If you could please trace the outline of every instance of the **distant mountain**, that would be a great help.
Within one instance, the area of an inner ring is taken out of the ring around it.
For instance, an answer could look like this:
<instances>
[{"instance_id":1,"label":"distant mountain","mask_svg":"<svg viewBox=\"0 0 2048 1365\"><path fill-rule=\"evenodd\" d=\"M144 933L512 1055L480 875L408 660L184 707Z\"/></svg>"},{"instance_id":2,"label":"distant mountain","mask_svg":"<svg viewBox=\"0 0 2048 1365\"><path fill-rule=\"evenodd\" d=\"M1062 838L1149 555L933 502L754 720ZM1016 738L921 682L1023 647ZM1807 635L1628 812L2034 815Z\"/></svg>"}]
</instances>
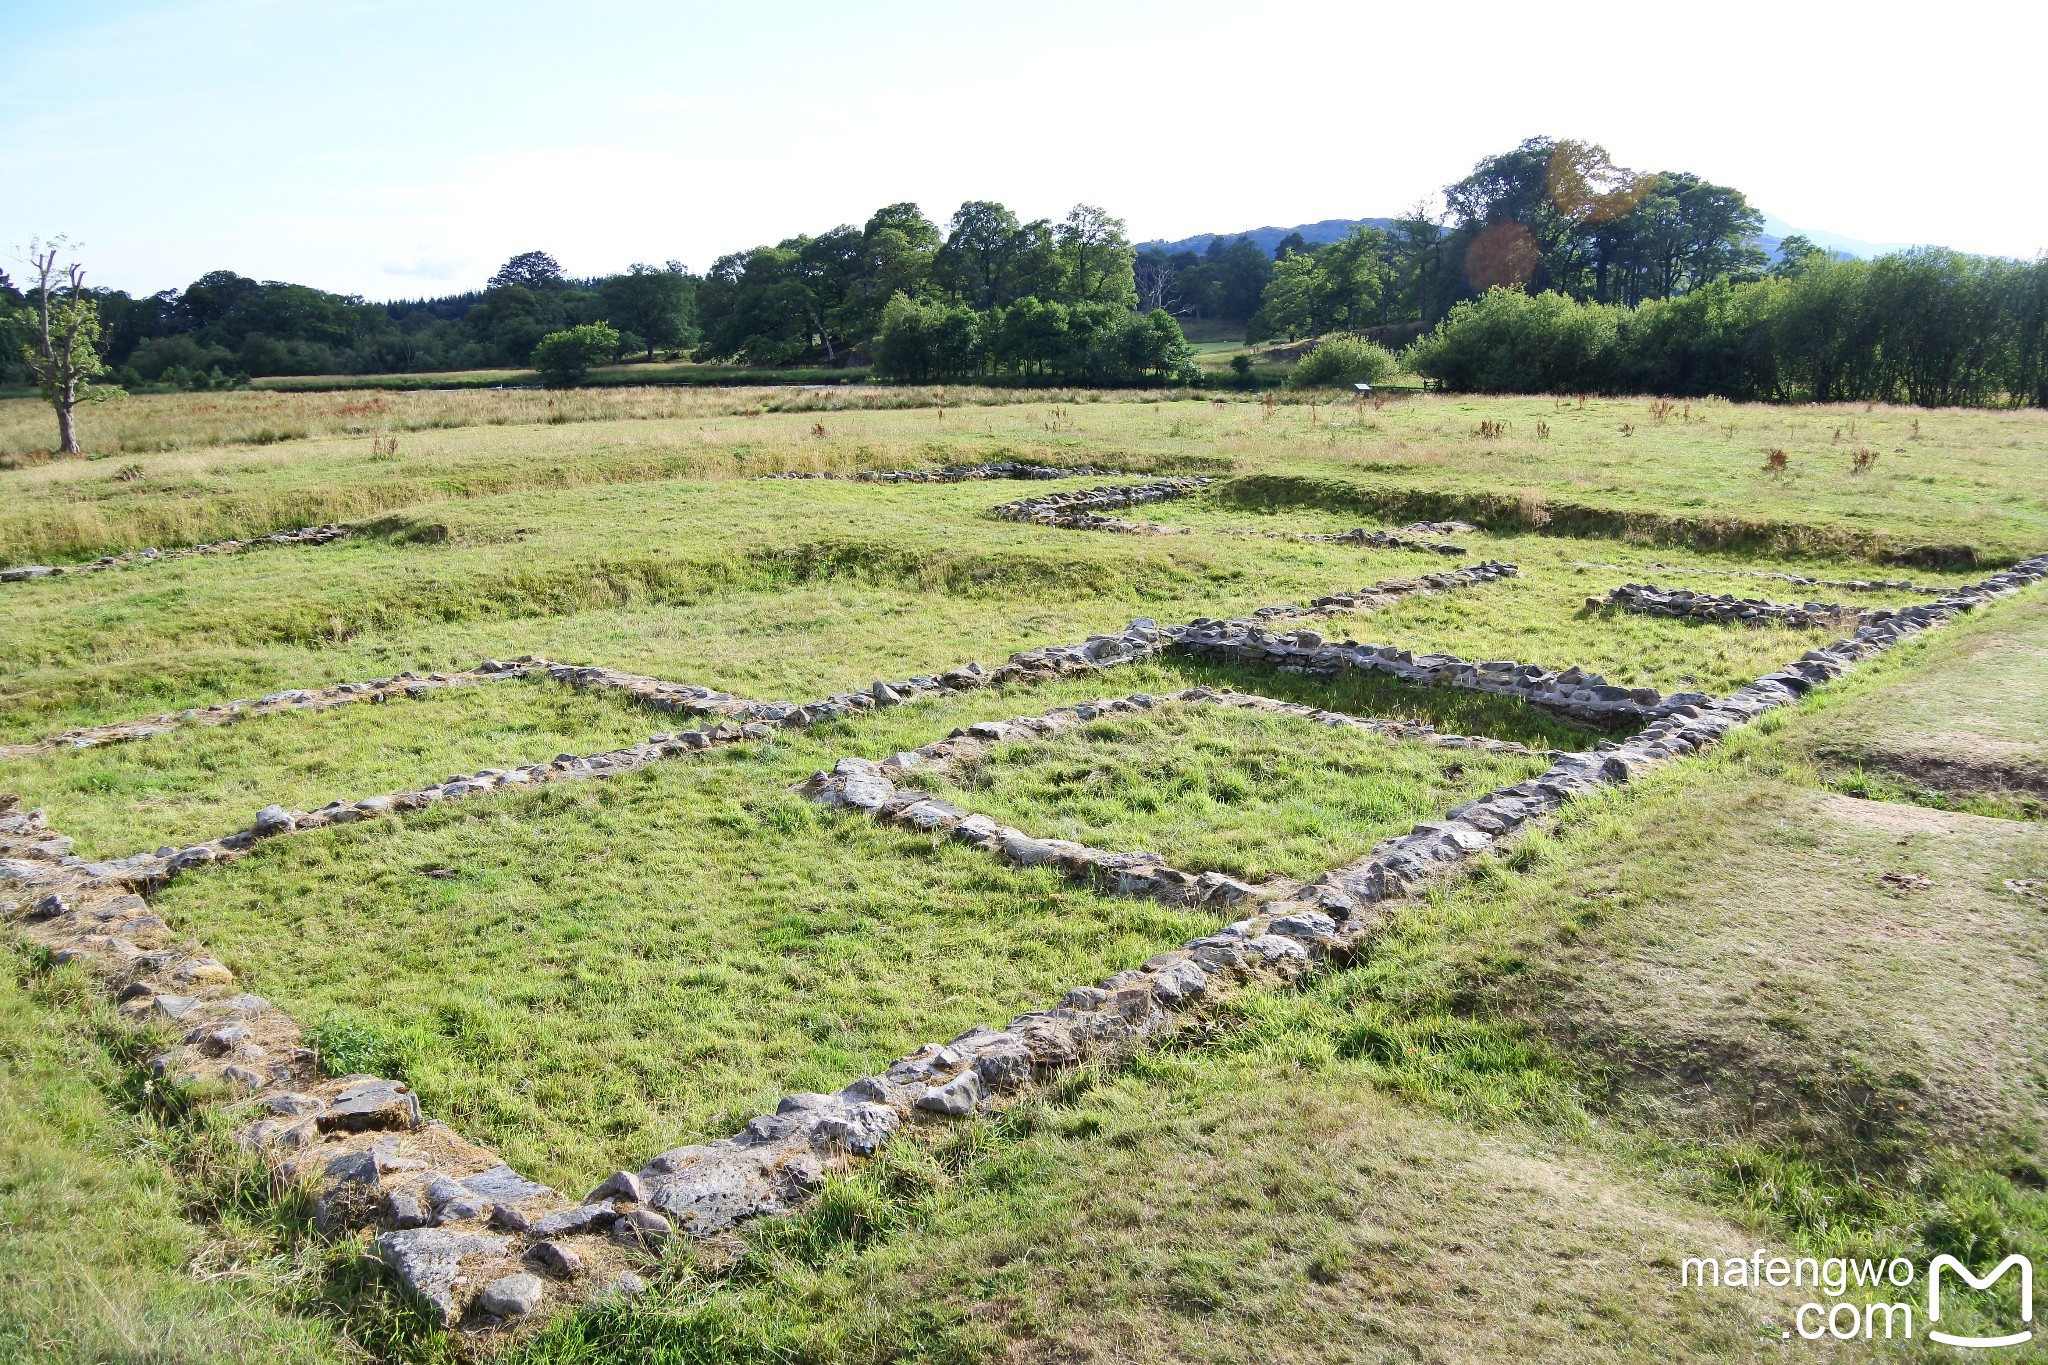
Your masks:
<instances>
[{"instance_id":1,"label":"distant mountain","mask_svg":"<svg viewBox=\"0 0 2048 1365\"><path fill-rule=\"evenodd\" d=\"M1803 235L1816 244L1837 254L1863 259L1869 259L1910 249L1911 243L1872 243L1825 231L1796 228L1773 215L1765 214L1763 230L1759 242L1776 257L1780 243L1785 237L1796 234Z\"/></svg>"},{"instance_id":2,"label":"distant mountain","mask_svg":"<svg viewBox=\"0 0 2048 1365\"><path fill-rule=\"evenodd\" d=\"M1332 243L1343 239L1354 226L1384 229L1392 227L1394 220L1390 218L1363 218L1359 219L1332 219L1290 227L1265 226L1240 232L1199 234L1175 241L1159 240L1137 243L1137 249L1143 251L1162 247L1170 254L1185 251L1204 253L1211 241L1220 237L1226 245L1240 237L1248 237L1270 256L1280 242L1293 233L1298 233L1311 245Z\"/></svg>"},{"instance_id":3,"label":"distant mountain","mask_svg":"<svg viewBox=\"0 0 2048 1365\"><path fill-rule=\"evenodd\" d=\"M1389 217L1350 219L1331 219L1289 227L1266 226L1235 233L1206 233L1176 240L1157 239L1136 244L1140 251L1163 247L1168 253L1205 251L1212 240L1220 238L1227 244L1241 236L1250 238L1270 256L1280 241L1297 232L1311 245L1340 241L1354 226L1387 229L1395 222ZM1865 259L1908 249L1908 243L1873 243L1830 232L1796 228L1773 215L1765 214L1763 229L1757 242L1775 258L1783 239L1796 233L1835 253Z\"/></svg>"}]
</instances>

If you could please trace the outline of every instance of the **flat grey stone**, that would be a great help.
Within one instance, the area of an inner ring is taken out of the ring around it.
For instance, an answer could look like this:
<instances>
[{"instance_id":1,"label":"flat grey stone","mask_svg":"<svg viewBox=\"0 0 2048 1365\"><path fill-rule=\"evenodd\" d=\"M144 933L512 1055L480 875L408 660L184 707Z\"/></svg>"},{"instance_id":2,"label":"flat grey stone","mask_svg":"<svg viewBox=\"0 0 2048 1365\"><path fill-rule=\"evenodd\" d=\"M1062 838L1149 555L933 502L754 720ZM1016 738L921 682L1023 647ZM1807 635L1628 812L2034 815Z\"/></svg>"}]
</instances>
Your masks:
<instances>
[{"instance_id":1,"label":"flat grey stone","mask_svg":"<svg viewBox=\"0 0 2048 1365\"><path fill-rule=\"evenodd\" d=\"M394 1192L387 1195L386 1201L389 1215L395 1228L403 1230L422 1227L428 1222L427 1215L418 1199L411 1195Z\"/></svg>"},{"instance_id":2,"label":"flat grey stone","mask_svg":"<svg viewBox=\"0 0 2048 1365\"><path fill-rule=\"evenodd\" d=\"M292 831L296 825L290 813L282 806L273 804L262 808L255 815L252 828L257 835L267 837Z\"/></svg>"},{"instance_id":3,"label":"flat grey stone","mask_svg":"<svg viewBox=\"0 0 2048 1365\"><path fill-rule=\"evenodd\" d=\"M577 1207L555 1211L531 1220L530 1231L539 1236L550 1238L585 1232L595 1226L613 1221L616 1215L609 1204L593 1203Z\"/></svg>"},{"instance_id":4,"label":"flat grey stone","mask_svg":"<svg viewBox=\"0 0 2048 1365\"><path fill-rule=\"evenodd\" d=\"M318 1120L323 1130L361 1131L371 1129L410 1129L420 1126L421 1116L417 1098L405 1083L381 1079L373 1079L348 1087L337 1096Z\"/></svg>"},{"instance_id":5,"label":"flat grey stone","mask_svg":"<svg viewBox=\"0 0 2048 1365\"><path fill-rule=\"evenodd\" d=\"M640 1177L632 1172L622 1170L616 1172L595 1188L586 1197L586 1204L615 1197L635 1203L645 1202Z\"/></svg>"},{"instance_id":6,"label":"flat grey stone","mask_svg":"<svg viewBox=\"0 0 2048 1365\"><path fill-rule=\"evenodd\" d=\"M544 1282L537 1276L526 1273L519 1273L495 1280L485 1286L479 1297L479 1304L486 1312L499 1317L523 1316L538 1308L544 1295Z\"/></svg>"},{"instance_id":7,"label":"flat grey stone","mask_svg":"<svg viewBox=\"0 0 2048 1365\"><path fill-rule=\"evenodd\" d=\"M929 1088L917 1099L915 1108L948 1116L962 1116L973 1113L982 1095L979 1077L971 1070L942 1085Z\"/></svg>"},{"instance_id":8,"label":"flat grey stone","mask_svg":"<svg viewBox=\"0 0 2048 1365\"><path fill-rule=\"evenodd\" d=\"M386 1232L377 1238L377 1255L396 1275L400 1282L438 1311L444 1325L452 1323L460 1314L454 1291L465 1262L505 1256L510 1244L505 1238L452 1232L434 1227Z\"/></svg>"},{"instance_id":9,"label":"flat grey stone","mask_svg":"<svg viewBox=\"0 0 2048 1365\"><path fill-rule=\"evenodd\" d=\"M461 1178L460 1184L471 1193L479 1197L501 1203L514 1203L540 1195L554 1195L552 1188L520 1177L509 1165L502 1164L482 1173Z\"/></svg>"}]
</instances>

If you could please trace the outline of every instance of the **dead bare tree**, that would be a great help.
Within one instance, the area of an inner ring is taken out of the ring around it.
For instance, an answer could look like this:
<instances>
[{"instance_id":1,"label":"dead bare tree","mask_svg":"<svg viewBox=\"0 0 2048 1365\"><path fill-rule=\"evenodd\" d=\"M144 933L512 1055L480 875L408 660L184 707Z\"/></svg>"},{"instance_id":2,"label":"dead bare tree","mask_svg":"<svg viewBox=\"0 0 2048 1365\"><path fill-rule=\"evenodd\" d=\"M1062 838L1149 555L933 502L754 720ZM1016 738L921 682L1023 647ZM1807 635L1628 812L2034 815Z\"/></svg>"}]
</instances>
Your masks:
<instances>
[{"instance_id":1,"label":"dead bare tree","mask_svg":"<svg viewBox=\"0 0 2048 1365\"><path fill-rule=\"evenodd\" d=\"M28 259L35 276L27 295L30 304L17 315L17 328L28 335L21 352L43 393L52 403L57 417L60 454L80 454L74 412L80 401L99 401L122 391L97 382L107 369L99 349L101 330L96 300L83 289L84 267L77 261L59 262L70 245L62 236L45 243L31 241Z\"/></svg>"},{"instance_id":2,"label":"dead bare tree","mask_svg":"<svg viewBox=\"0 0 2048 1365\"><path fill-rule=\"evenodd\" d=\"M1161 254L1148 253L1139 257L1135 263L1134 276L1139 295L1141 313L1163 308L1172 311L1178 300L1176 286L1179 271Z\"/></svg>"}]
</instances>

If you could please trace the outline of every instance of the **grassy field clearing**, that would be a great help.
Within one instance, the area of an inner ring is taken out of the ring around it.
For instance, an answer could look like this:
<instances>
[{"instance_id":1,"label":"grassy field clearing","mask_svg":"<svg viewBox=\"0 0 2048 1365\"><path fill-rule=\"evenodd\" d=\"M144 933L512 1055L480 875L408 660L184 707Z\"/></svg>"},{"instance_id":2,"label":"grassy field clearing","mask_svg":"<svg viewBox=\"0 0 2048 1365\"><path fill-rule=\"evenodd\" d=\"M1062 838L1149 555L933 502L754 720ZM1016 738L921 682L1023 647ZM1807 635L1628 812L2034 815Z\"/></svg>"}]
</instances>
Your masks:
<instances>
[{"instance_id":1,"label":"grassy field clearing","mask_svg":"<svg viewBox=\"0 0 2048 1365\"><path fill-rule=\"evenodd\" d=\"M1362 857L1381 839L1401 834L1459 802L1534 775L1548 765L1544 759L1431 749L1421 743L1329 728L1299 719L1193 705L1154 715L1106 717L1047 740L994 745L978 765L921 786L1038 837L1067 838L1114 851L1151 850L1185 871L1217 870L1254 881L1285 875L1306 880Z\"/></svg>"},{"instance_id":2,"label":"grassy field clearing","mask_svg":"<svg viewBox=\"0 0 2048 1365\"><path fill-rule=\"evenodd\" d=\"M300 811L402 789L415 789L487 766L506 767L548 761L563 751L584 754L640 742L659 725L650 713L606 696L585 694L544 680L490 682L411 699L251 717L226 725L185 727L136 742L42 755L0 766L0 785L49 810L53 823L78 840L81 857L117 857L166 844L181 846L244 828L257 808L275 802Z\"/></svg>"},{"instance_id":3,"label":"grassy field clearing","mask_svg":"<svg viewBox=\"0 0 2048 1365\"><path fill-rule=\"evenodd\" d=\"M1088 893L1047 872L1013 872L977 852L824 811L786 788L846 753L879 757L944 734L955 725L1100 696L1101 678L923 703L762 745L674 761L630 776L482 800L283 839L224 870L181 878L155 901L174 928L202 937L256 990L365 1051L347 1064L405 1073L436 1114L570 1186L683 1141L720 1134L793 1089L833 1089L919 1044L1031 1008L1214 926L1214 918ZM347 707L326 718L287 716L206 732L155 772L201 801L202 774L238 762L212 821L243 813L265 783L296 776L291 740L350 716ZM1416 813L1378 809L1374 826L1329 833L1344 848L1427 813L1430 792L1386 785L1418 772L1414 755L1390 745L1352 745L1346 770L1355 791ZM351 779L385 790L372 771L401 735L453 731L462 693L449 693L438 725L430 702L362 707L364 729L385 748L352 758L344 741L307 762L352 766ZM1337 805L1305 794L1328 758L1318 730L1270 753L1274 768L1240 775L1248 801ZM120 800L74 789L50 793L52 822L67 830L68 809L120 828ZM1131 687L1164 693L1216 673L1143 665L1115 676ZM493 684L484 723L531 709L535 684ZM1162 816L1193 815L1209 799L1160 779L1151 790ZM1462 777L1432 780L1475 791L1516 765L1472 763ZM129 745L113 771L135 764L158 739ZM1523 724L1525 735L1571 738L1563 727ZM401 750L408 773L431 760ZM481 722L459 744L490 735ZM278 721L276 739L250 740ZM1307 834L1290 852L1311 856Z\"/></svg>"},{"instance_id":4,"label":"grassy field clearing","mask_svg":"<svg viewBox=\"0 0 2048 1365\"><path fill-rule=\"evenodd\" d=\"M933 1131L834 1186L798 1219L756 1227L732 1269L682 1275L661 1305L558 1324L515 1358L560 1365L645 1349L726 1359L1497 1359L1504 1341L1548 1359L1776 1359L1796 1296L1678 1290L1678 1260L1698 1255L1902 1256L2048 1254L2048 1205L2039 1180L2043 918L2002 879L2048 868L2043 828L1827 795L1800 754L1840 706L1879 705L1897 689L1965 678L1975 654L2045 614L2028 601L1898 652L1806 711L1765 723L1714 754L1591 802L1399 920L1363 965L1296 992L1246 993L1223 1024L1106 1076L1082 1076L970 1130ZM1943 1328L1968 1333L2012 1318L2010 1295L1945 1305ZM1900 870L1928 878L1925 890L1900 890L1880 878ZM1823 1360L1833 1343L1798 1343Z\"/></svg>"},{"instance_id":5,"label":"grassy field clearing","mask_svg":"<svg viewBox=\"0 0 2048 1365\"><path fill-rule=\"evenodd\" d=\"M876 389L818 391L669 391L361 396L236 394L135 399L109 411L149 432L191 430L189 441L166 453L47 463L5 474L18 495L0 515L0 557L9 562L76 559L150 543L172 545L334 519L360 519L426 503L530 487L756 474L785 468L845 470L1009 458L1231 475L1224 499L1248 507L1295 506L1355 517L1483 513L1503 526L1589 530L1801 553L1863 554L1878 548L1953 543L2009 559L2048 544L2048 415L2040 411L1931 413L1911 408L1745 406L1710 400L1666 410L1643 400L1588 401L1424 395L1371 407L1259 404L1248 396L1082 394L1053 404L1025 391ZM23 400L0 406L0 449L10 428L26 433L49 419ZM374 456L369 437L418 421L395 459ZM283 422L303 425L308 439L248 446ZM1877 453L1871 473L1850 472L1856 449ZM1787 452L1784 475L1764 471L1768 449Z\"/></svg>"},{"instance_id":6,"label":"grassy field clearing","mask_svg":"<svg viewBox=\"0 0 2048 1365\"><path fill-rule=\"evenodd\" d=\"M1678 1294L1675 1257L1763 1246L1823 1254L2047 1254L2041 905L2008 886L2048 878L2048 830L2039 815L2048 608L2038 591L1900 650L1704 757L1589 802L1406 911L1363 963L1294 992L1245 992L1220 1019L1124 1067L1053 1085L998 1117L916 1134L794 1216L677 1258L652 1299L558 1322L511 1360L881 1360L1498 1358L1727 1359L1777 1354L1787 1300ZM88 412L172 448L1 470L0 563L54 560L347 516L353 540L0 587L0 736L530 652L795 701L1156 618L1224 615L1489 557L1519 562L1522 578L1318 625L1334 636L1601 671L1616 682L1721 692L1843 632L1704 626L1586 607L1622 580L1871 605L1915 599L1655 569L1657 563L1960 582L1983 569L1879 569L1853 555L1913 545L1967 544L1989 559L2048 547L2048 429L2039 413L1959 413L1428 397L1370 408L1084 397L869 389L829 393L191 395ZM789 785L846 753L877 759L970 722L1199 682L1569 749L1596 736L1515 703L1352 676L1330 686L1268 670L1165 659L1080 680L934 700L639 771L285 838L163 890L156 909L315 1029L332 1065L406 1075L435 1115L568 1191L683 1140L725 1133L790 1089L833 1089L923 1042L1034 1007L1211 926L1212 918L1109 897L805 801ZM412 1326L340 1248L256 1213L140 1086L139 1057L70 970L21 956L0 985L0 1140L24 1181L0 1184L0 1350L62 1358L315 1358L342 1351L333 1304L388 1357L445 1362L470 1348ZM1312 872L1527 766L1205 709L997 751L959 798L1032 830L1247 872ZM531 680L0 764L0 777L96 854L223 832L272 799L304 806L642 738L676 721ZM1067 485L747 483L752 472L924 465L995 457L1218 474L1209 493L1138 513L1191 533L1127 538L994 522L990 504ZM1489 518L1459 560L1225 533L1323 533L1474 508ZM0 404L0 449L15 449L41 411Z\"/></svg>"},{"instance_id":7,"label":"grassy field clearing","mask_svg":"<svg viewBox=\"0 0 2048 1365\"><path fill-rule=\"evenodd\" d=\"M299 686L525 653L626 667L769 699L799 699L1115 628L1142 614L1169 621L1232 613L1443 568L1462 560L1215 533L1226 526L1323 531L1328 517L1194 510L1188 537L1122 537L1004 524L981 514L1012 483L917 487L719 481L531 491L442 504L381 534L312 550L259 550L5 587L8 611L0 623L0 734L21 739L85 720L103 720ZM1412 601L1342 625L1359 637L1488 658L1594 666L1622 683L1717 690L1754 676L1826 637L1823 633L1708 629L1656 618L1584 613L1584 599L1653 569L1579 569L1579 559L1640 565L1671 556L1615 542L1479 535L1463 537L1470 555L1520 562L1522 580ZM1694 578L1712 586L1767 592L1790 585ZM1828 572L1809 560L1780 560L1777 566Z\"/></svg>"},{"instance_id":8,"label":"grassy field clearing","mask_svg":"<svg viewBox=\"0 0 2048 1365\"><path fill-rule=\"evenodd\" d=\"M833 1090L919 1045L1045 1002L1209 928L1212 918L1087 893L1046 872L1019 874L972 850L826 813L783 788L815 764L786 750L732 751L604 782L525 794L284 841L217 875L178 882L157 903L173 926L200 934L255 988L354 1049L344 1065L406 1075L434 1112L541 1177L573 1190L676 1144L726 1134L791 1090Z\"/></svg>"}]
</instances>

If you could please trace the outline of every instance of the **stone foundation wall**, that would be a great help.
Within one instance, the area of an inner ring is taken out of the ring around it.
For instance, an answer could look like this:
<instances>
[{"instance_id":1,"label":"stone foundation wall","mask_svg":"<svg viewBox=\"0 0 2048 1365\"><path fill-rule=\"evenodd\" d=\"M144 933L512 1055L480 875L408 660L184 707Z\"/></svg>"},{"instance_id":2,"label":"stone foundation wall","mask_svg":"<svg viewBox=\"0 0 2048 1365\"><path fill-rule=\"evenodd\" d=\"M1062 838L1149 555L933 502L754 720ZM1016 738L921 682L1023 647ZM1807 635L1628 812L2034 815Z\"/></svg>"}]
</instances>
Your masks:
<instances>
[{"instance_id":1,"label":"stone foundation wall","mask_svg":"<svg viewBox=\"0 0 2048 1365\"><path fill-rule=\"evenodd\" d=\"M1441 733L1420 722L1374 717L1363 718L1232 690L1196 687L1163 697L1137 694L1054 708L1042 714L958 727L945 739L876 762L848 757L799 785L798 790L822 803L858 809L881 821L952 837L1023 867L1045 865L1108 894L1149 898L1177 906L1232 906L1242 901L1274 899L1300 886L1289 878L1254 886L1211 870L1197 873L1175 869L1154 853L1101 851L1069 840L1036 837L928 794L910 785L979 761L991 744L1047 738L1105 715L1153 713L1184 705L1210 705L1292 717L1333 728L1354 729L1440 748L1528 755L1527 747L1514 742Z\"/></svg>"},{"instance_id":2,"label":"stone foundation wall","mask_svg":"<svg viewBox=\"0 0 2048 1365\"><path fill-rule=\"evenodd\" d=\"M330 524L297 530L285 531L250 539L218 541L170 551L161 551L151 548L104 557L84 564L65 566L31 565L0 569L0 583L27 581L101 571L126 565L158 563L199 556L232 553L265 546L323 545L350 536L352 528Z\"/></svg>"},{"instance_id":3,"label":"stone foundation wall","mask_svg":"<svg viewBox=\"0 0 2048 1365\"><path fill-rule=\"evenodd\" d=\"M1391 532L1354 528L1346 532L1330 534L1314 534L1230 529L1222 534L1274 538L1307 543L1324 543L1372 549L1404 549L1457 557L1466 553L1464 547L1431 538L1445 535L1474 533L1479 529L1468 522L1415 522Z\"/></svg>"},{"instance_id":4,"label":"stone foundation wall","mask_svg":"<svg viewBox=\"0 0 2048 1365\"><path fill-rule=\"evenodd\" d=\"M1630 566L1600 562L1572 561L1570 567L1634 571L1646 567L1651 571L1700 575L1741 577L1777 581L1805 587L1819 587L1852 592L1903 592L1931 596L1940 596L1954 590L1949 588L1919 585L1906 580L1827 580L1782 572L1664 564Z\"/></svg>"},{"instance_id":5,"label":"stone foundation wall","mask_svg":"<svg viewBox=\"0 0 2048 1365\"><path fill-rule=\"evenodd\" d=\"M1122 508L1159 503L1191 496L1215 481L1209 478L1183 477L1158 480L1144 484L1104 487L1021 499L992 508L989 514L999 519L1062 528L1119 531L1142 534L1175 534L1174 529L1151 523L1129 522L1101 515Z\"/></svg>"},{"instance_id":6,"label":"stone foundation wall","mask_svg":"<svg viewBox=\"0 0 2048 1365\"><path fill-rule=\"evenodd\" d=\"M1121 475L1122 471L1086 465L1070 468L1046 466L1014 461L1003 461L973 465L960 465L929 469L878 471L861 471L849 474L823 471L788 471L756 477L761 481L826 479L878 483L953 483L986 480L1050 480L1074 477L1112 477Z\"/></svg>"},{"instance_id":7,"label":"stone foundation wall","mask_svg":"<svg viewBox=\"0 0 2048 1365\"><path fill-rule=\"evenodd\" d=\"M168 1080L212 1083L232 1092L241 1141L289 1179L313 1184L323 1227L374 1227L379 1259L448 1322L496 1323L532 1312L546 1300L638 1292L643 1259L674 1234L707 1235L792 1206L836 1167L873 1152L906 1124L971 1115L1081 1062L1120 1055L1168 1033L1244 983L1290 981L1349 957L1376 934L1408 896L1570 800L1688 755L1916 633L2048 577L2048 555L1922 606L1904 609L1719 699L1667 699L1639 735L1583 753L1555 753L1545 774L1463 804L1304 886L1216 900L1251 913L1135 968L1068 992L1056 1005L926 1046L833 1094L793 1094L732 1137L661 1153L636 1172L614 1172L579 1201L528 1180L426 1116L403 1083L367 1076L322 1079L295 1022L260 998L236 990L232 972L197 945L180 940L138 895L150 872L83 863L37 813L0 798L0 907L23 937L99 973L128 1016L178 1029L181 1041L151 1064ZM791 709L771 720L751 702L629 674L559 665L571 685L621 687L658 705L735 707L692 741L673 735L596 759L555 760L592 776L785 724L908 699L907 694L1114 666L1166 648L1257 644L1263 655L1311 672L1377 660L1415 670L1418 658L1354 643L1330 647L1309 631L1272 645L1257 622L1200 623L1164 629L1145 620L1114 636L1020 652L996 670L974 666ZM891 818L922 819L882 764L826 774L820 787ZM246 833L254 841L318 824L269 807ZM1004 840L997 844L1012 861L1076 856L1053 842ZM1511 566L1481 566L1415 581L1460 586L1513 572ZM440 800L496 788L512 769L444 785ZM951 740L1003 737L969 728ZM1291 606L1271 609L1278 617L1310 614ZM1491 677L1508 667L1465 665Z\"/></svg>"},{"instance_id":8,"label":"stone foundation wall","mask_svg":"<svg viewBox=\"0 0 2048 1365\"><path fill-rule=\"evenodd\" d=\"M1859 620L1882 620L1893 614L1885 609L1862 610L1835 604L1815 602L1796 604L1705 593L1630 583L1611 589L1606 599L1587 598L1587 607L1593 611L1608 606L1635 613L1719 623L1732 623L1756 626L1776 624L1794 628L1854 626Z\"/></svg>"}]
</instances>

